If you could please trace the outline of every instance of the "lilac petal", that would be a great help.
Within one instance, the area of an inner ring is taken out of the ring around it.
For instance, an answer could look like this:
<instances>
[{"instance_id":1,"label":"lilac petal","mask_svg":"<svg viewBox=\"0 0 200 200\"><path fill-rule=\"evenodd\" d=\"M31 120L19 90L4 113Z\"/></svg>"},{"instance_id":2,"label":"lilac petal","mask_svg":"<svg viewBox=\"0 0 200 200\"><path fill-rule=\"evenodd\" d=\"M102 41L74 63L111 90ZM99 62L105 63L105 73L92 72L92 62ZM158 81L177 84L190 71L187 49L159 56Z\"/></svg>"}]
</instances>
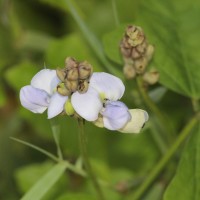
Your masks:
<instances>
[{"instance_id":1,"label":"lilac petal","mask_svg":"<svg viewBox=\"0 0 200 200\"><path fill-rule=\"evenodd\" d=\"M132 117L130 122L129 122L121 129L118 131L125 133L139 133L143 127L144 125L148 120L149 119L148 114L146 111L139 109L133 109L129 110L129 111Z\"/></svg>"},{"instance_id":2,"label":"lilac petal","mask_svg":"<svg viewBox=\"0 0 200 200\"><path fill-rule=\"evenodd\" d=\"M47 115L48 113L48 119L52 118L56 116L61 113L64 109L65 102L67 101L68 97L69 96L63 96L59 94L57 92L53 94L51 98L50 103L49 105Z\"/></svg>"},{"instance_id":3,"label":"lilac petal","mask_svg":"<svg viewBox=\"0 0 200 200\"><path fill-rule=\"evenodd\" d=\"M126 105L123 103L119 101L111 101L107 103L104 110L100 113L103 115L103 119L104 127L105 127L110 130L116 130L120 129L126 125L128 121L132 120L131 119L131 116Z\"/></svg>"},{"instance_id":4,"label":"lilac petal","mask_svg":"<svg viewBox=\"0 0 200 200\"><path fill-rule=\"evenodd\" d=\"M29 85L21 88L20 93L20 99L22 106L31 111L34 113L43 113L47 108L49 104L50 99L48 93L43 90L38 89L33 87L30 85Z\"/></svg>"},{"instance_id":5,"label":"lilac petal","mask_svg":"<svg viewBox=\"0 0 200 200\"><path fill-rule=\"evenodd\" d=\"M99 98L99 94L92 88L90 86L88 90L86 93L82 94L76 92L72 95L71 100L72 105L77 113L82 117L88 121L93 121L97 120L98 116L99 113L102 108L102 103Z\"/></svg>"},{"instance_id":6,"label":"lilac petal","mask_svg":"<svg viewBox=\"0 0 200 200\"><path fill-rule=\"evenodd\" d=\"M32 78L31 83L31 85L36 88L44 90L49 94L53 94L53 91L54 89L60 81L57 76L56 74L56 70L44 69L40 71Z\"/></svg>"},{"instance_id":7,"label":"lilac petal","mask_svg":"<svg viewBox=\"0 0 200 200\"><path fill-rule=\"evenodd\" d=\"M93 73L93 74L90 80L90 86L94 88L94 89L98 91L98 93L103 93L107 99L115 101L119 99L123 96L125 89L125 87L122 81L118 78L110 74L104 72L101 72L97 73Z\"/></svg>"}]
</instances>

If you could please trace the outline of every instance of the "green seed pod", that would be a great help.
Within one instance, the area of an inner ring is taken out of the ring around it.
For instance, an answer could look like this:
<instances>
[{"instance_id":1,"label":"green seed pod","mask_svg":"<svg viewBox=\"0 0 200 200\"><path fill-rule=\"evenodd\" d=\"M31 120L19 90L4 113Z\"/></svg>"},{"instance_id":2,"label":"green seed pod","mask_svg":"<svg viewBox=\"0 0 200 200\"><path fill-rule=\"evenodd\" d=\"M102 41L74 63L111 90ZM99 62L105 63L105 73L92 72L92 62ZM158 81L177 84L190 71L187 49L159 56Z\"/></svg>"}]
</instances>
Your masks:
<instances>
[{"instance_id":1,"label":"green seed pod","mask_svg":"<svg viewBox=\"0 0 200 200\"><path fill-rule=\"evenodd\" d=\"M64 109L67 115L72 116L75 114L75 111L71 103L71 101L72 100L68 99L65 104L64 107Z\"/></svg>"}]
</instances>

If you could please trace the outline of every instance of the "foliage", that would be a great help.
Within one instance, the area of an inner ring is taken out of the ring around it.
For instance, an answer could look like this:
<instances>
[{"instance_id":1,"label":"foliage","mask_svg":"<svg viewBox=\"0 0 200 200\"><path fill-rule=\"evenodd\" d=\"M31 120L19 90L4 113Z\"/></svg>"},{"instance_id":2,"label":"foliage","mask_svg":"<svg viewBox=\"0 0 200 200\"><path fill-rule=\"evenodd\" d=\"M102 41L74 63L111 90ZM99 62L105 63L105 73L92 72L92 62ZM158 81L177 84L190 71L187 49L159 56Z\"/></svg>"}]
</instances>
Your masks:
<instances>
[{"instance_id":1,"label":"foliage","mask_svg":"<svg viewBox=\"0 0 200 200\"><path fill-rule=\"evenodd\" d=\"M29 84L32 77L41 69L45 67L50 68L62 67L66 57L71 56L79 60L86 60L94 66L94 71L106 71L122 78L126 87L126 93L123 101L130 107L139 107L148 111L150 118L142 132L137 135L124 134L97 127L90 123L85 123L85 130L87 134L87 147L91 160L92 168L97 177L106 199L143 200L198 200L200 195L199 180L199 160L200 133L199 129L200 67L200 27L199 23L200 13L200 1L144 0L105 0L101 1L93 0L64 0L60 1L46 0L12 0L0 0L0 128L0 199L12 200L21 198L25 200L36 199L42 199L46 200L97 199L95 191L81 160L78 142L78 123L73 118L61 116L57 117L57 122L60 126L60 142L55 144L50 123L45 114L41 115L36 115L22 108L19 101L19 91L21 87ZM148 40L155 48L155 54L148 68L156 68L160 75L159 84L146 88L141 88L141 80L125 80L123 73L123 61L118 48L127 24L133 24L142 27ZM59 157L52 162L49 157L24 145L11 140L12 136L38 146L56 156L57 151L61 148L64 161Z\"/></svg>"}]
</instances>

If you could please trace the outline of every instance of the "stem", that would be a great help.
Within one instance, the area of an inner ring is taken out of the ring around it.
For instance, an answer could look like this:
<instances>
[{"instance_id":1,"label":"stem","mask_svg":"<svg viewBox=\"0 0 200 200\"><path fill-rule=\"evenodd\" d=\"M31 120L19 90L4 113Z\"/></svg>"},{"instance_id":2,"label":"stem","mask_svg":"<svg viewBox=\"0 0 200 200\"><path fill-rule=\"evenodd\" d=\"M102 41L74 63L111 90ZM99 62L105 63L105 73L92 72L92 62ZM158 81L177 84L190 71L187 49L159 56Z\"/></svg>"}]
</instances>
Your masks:
<instances>
[{"instance_id":1,"label":"stem","mask_svg":"<svg viewBox=\"0 0 200 200\"><path fill-rule=\"evenodd\" d=\"M64 160L63 159L63 157L60 145L60 127L56 121L54 120L56 119L52 119L51 122L51 126L54 139L56 144L57 150L57 154L60 161Z\"/></svg>"},{"instance_id":2,"label":"stem","mask_svg":"<svg viewBox=\"0 0 200 200\"><path fill-rule=\"evenodd\" d=\"M196 99L192 99L191 102L192 100L192 104L194 112L198 112L200 108L199 103L200 102Z\"/></svg>"},{"instance_id":3,"label":"stem","mask_svg":"<svg viewBox=\"0 0 200 200\"><path fill-rule=\"evenodd\" d=\"M78 121L79 127L79 136L80 148L85 166L89 176L90 177L98 195L98 199L100 200L104 200L105 199L101 190L100 186L94 173L93 172L89 159L87 152L86 143L86 136L84 130L84 123L83 119L79 119Z\"/></svg>"},{"instance_id":4,"label":"stem","mask_svg":"<svg viewBox=\"0 0 200 200\"><path fill-rule=\"evenodd\" d=\"M184 141L190 133L191 131L197 123L198 121L199 123L199 119L197 115L195 115L187 124L181 132L176 140L164 157L162 158L144 182L134 194L130 199L132 200L136 200L140 199L140 198L146 190L163 169L168 162L179 147Z\"/></svg>"},{"instance_id":5,"label":"stem","mask_svg":"<svg viewBox=\"0 0 200 200\"><path fill-rule=\"evenodd\" d=\"M120 23L119 22L118 14L116 4L116 0L112 0L112 6L114 17L115 23L117 27L118 27Z\"/></svg>"},{"instance_id":6,"label":"stem","mask_svg":"<svg viewBox=\"0 0 200 200\"><path fill-rule=\"evenodd\" d=\"M166 125L167 120L165 119L163 115L159 109L151 99L148 94L146 90L143 85L143 81L141 77L137 77L137 79L136 79L139 91L146 105L156 116L156 119L160 120L156 123L155 119L154 122L154 124L158 124L160 128L164 131L166 136L168 137L170 132L172 132L171 130L167 130L170 129ZM158 142L159 141L158 146L160 149L160 146L164 146L163 147L161 150L162 153L163 149L167 150L168 148L168 144L165 143L167 143L166 140L163 139L159 133L159 132L155 131L157 132L153 134L154 139ZM171 141L171 137L170 139L168 138L169 141ZM159 121L159 125L158 123ZM159 140L157 139L159 138Z\"/></svg>"}]
</instances>

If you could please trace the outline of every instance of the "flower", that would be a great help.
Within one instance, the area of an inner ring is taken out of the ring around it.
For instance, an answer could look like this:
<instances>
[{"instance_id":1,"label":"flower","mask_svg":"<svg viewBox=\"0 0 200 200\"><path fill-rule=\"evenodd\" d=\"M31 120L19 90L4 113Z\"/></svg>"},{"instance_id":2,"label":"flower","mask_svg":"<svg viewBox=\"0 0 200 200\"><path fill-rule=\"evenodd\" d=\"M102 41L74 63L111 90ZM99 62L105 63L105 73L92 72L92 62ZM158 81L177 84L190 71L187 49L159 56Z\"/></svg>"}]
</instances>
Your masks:
<instances>
[{"instance_id":1,"label":"flower","mask_svg":"<svg viewBox=\"0 0 200 200\"><path fill-rule=\"evenodd\" d=\"M87 91L83 93L78 90L65 93L59 93L65 91L65 85L62 80L58 78L58 74L56 74L56 70L44 69L36 74L32 79L31 84L21 88L20 93L20 101L23 106L34 113L42 113L48 108L48 119L52 118L64 111L66 114L71 115L75 112L84 119L88 121L94 122L97 126L104 127L110 130L117 130L124 132L132 133L133 132L138 133L148 119L148 115L145 111L137 109L129 110L125 104L118 100L124 95L125 87L120 79L110 74L103 72L97 72L92 74L89 80L89 83L87 87Z\"/></svg>"},{"instance_id":2,"label":"flower","mask_svg":"<svg viewBox=\"0 0 200 200\"><path fill-rule=\"evenodd\" d=\"M48 107L48 117L49 119L54 117L62 112L65 103L68 98L67 96L63 96L56 92L56 90L55 90L57 86L60 81L57 76L56 74L56 70L44 69L40 71L32 78L30 85L25 86L21 88L20 93L20 100L22 105L27 109L33 112L34 113L43 113Z\"/></svg>"}]
</instances>

